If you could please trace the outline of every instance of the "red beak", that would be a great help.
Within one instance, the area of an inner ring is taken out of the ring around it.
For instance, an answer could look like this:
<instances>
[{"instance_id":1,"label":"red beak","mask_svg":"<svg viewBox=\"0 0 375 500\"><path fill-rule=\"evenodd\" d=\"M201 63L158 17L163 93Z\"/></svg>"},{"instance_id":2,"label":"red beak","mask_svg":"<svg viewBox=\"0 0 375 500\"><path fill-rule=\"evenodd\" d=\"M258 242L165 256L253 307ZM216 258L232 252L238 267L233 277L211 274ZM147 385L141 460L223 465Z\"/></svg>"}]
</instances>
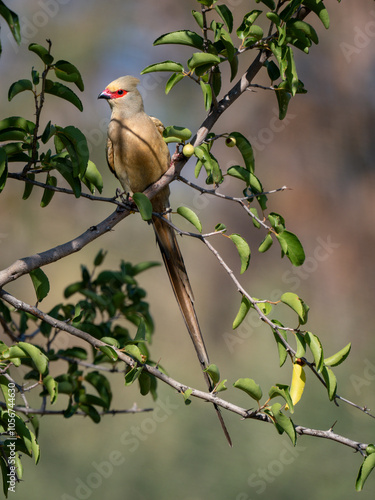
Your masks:
<instances>
[{"instance_id":1,"label":"red beak","mask_svg":"<svg viewBox=\"0 0 375 500\"><path fill-rule=\"evenodd\" d=\"M104 90L104 91L99 94L98 99L102 98L105 99L111 99L111 92L107 89Z\"/></svg>"}]
</instances>

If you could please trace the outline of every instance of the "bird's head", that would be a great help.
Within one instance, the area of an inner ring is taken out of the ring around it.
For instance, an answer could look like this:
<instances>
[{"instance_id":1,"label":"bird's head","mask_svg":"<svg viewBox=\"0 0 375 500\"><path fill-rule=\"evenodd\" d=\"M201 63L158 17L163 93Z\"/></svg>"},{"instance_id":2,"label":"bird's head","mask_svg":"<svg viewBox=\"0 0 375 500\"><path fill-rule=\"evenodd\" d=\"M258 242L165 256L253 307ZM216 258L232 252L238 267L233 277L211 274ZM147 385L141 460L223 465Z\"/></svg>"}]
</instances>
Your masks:
<instances>
[{"instance_id":1,"label":"bird's head","mask_svg":"<svg viewBox=\"0 0 375 500\"><path fill-rule=\"evenodd\" d=\"M113 81L99 94L98 99L107 99L109 104L112 109L124 110L138 112L143 110L143 103L142 98L137 88L137 84L139 83L139 79L132 76L123 76Z\"/></svg>"}]
</instances>

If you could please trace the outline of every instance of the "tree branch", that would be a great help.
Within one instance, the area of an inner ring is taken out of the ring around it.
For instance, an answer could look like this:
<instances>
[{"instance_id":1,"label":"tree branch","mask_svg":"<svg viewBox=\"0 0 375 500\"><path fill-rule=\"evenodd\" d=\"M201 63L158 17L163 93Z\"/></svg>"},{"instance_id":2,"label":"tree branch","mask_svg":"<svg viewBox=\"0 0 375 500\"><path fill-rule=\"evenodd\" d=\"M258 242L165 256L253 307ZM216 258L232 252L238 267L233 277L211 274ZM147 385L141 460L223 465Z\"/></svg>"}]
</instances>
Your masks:
<instances>
[{"instance_id":1,"label":"tree branch","mask_svg":"<svg viewBox=\"0 0 375 500\"><path fill-rule=\"evenodd\" d=\"M178 393L183 394L189 389L191 393L189 397L194 397L217 405L240 416L244 419L254 419L269 423L273 423L272 419L267 415L258 410L246 409L222 399L217 396L214 392L209 393L192 388L181 383L162 372L157 367L146 364L141 364L136 361L114 346L110 346L118 354L118 359L124 362L131 367L141 366L145 372L151 374L166 384L175 389ZM3 290L0 290L0 298L1 298L16 308L29 313L51 325L85 341L97 349L101 346L108 345L87 333L80 330L62 321L55 319L37 308L19 300ZM325 431L295 425L296 432L301 435L308 435L327 439L335 441L350 447L362 453L367 448L368 444L358 442L332 432L332 429ZM29 413L51 414L49 415L63 414L63 411L59 412L51 412L45 409L39 410L30 409ZM13 409L18 410L28 414L28 409L23 407L16 407ZM119 413L124 413L129 412L129 410L114 410ZM104 415L112 412L103 412ZM150 411L148 408L142 411Z\"/></svg>"}]
</instances>

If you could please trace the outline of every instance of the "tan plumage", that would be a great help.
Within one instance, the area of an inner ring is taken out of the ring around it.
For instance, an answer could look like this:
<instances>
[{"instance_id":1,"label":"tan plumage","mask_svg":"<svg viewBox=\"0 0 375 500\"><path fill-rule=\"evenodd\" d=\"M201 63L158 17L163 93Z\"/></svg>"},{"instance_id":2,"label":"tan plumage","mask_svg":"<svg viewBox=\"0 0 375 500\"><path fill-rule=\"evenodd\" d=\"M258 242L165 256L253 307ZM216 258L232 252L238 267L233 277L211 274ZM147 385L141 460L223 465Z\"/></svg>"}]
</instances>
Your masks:
<instances>
[{"instance_id":1,"label":"tan plumage","mask_svg":"<svg viewBox=\"0 0 375 500\"><path fill-rule=\"evenodd\" d=\"M148 116L144 111L142 96L137 89L138 79L131 76L124 76L110 83L98 97L107 99L112 110L111 120L108 129L107 152L107 161L112 172L116 175L126 192L131 194L135 192L142 192L161 177L167 170L170 164L170 157L169 150L162 137L163 126L159 119ZM157 240L170 281L186 325L197 353L202 369L206 368L209 364L209 360L200 329L193 302L193 295L175 233L172 228L155 215L152 220ZM164 213L164 218L168 218L165 212L169 206L169 187L166 187L152 198L153 212ZM214 405L225 434L230 445L231 441L218 407ZM213 387L208 375L204 374L208 386L211 392Z\"/></svg>"}]
</instances>

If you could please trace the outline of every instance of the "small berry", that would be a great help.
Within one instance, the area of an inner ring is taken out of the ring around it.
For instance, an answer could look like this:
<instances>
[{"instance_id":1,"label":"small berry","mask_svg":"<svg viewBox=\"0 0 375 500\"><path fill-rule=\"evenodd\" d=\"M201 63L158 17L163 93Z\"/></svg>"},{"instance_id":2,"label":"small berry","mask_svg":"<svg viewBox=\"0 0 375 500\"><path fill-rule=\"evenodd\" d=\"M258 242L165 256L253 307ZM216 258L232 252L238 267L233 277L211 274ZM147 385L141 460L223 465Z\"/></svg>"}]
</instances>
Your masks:
<instances>
[{"instance_id":1,"label":"small berry","mask_svg":"<svg viewBox=\"0 0 375 500\"><path fill-rule=\"evenodd\" d=\"M185 157L190 158L194 153L194 147L191 143L187 143L183 148L182 152Z\"/></svg>"},{"instance_id":2,"label":"small berry","mask_svg":"<svg viewBox=\"0 0 375 500\"><path fill-rule=\"evenodd\" d=\"M234 137L230 136L229 136L225 139L225 143L227 147L232 147L236 146L236 139Z\"/></svg>"}]
</instances>

